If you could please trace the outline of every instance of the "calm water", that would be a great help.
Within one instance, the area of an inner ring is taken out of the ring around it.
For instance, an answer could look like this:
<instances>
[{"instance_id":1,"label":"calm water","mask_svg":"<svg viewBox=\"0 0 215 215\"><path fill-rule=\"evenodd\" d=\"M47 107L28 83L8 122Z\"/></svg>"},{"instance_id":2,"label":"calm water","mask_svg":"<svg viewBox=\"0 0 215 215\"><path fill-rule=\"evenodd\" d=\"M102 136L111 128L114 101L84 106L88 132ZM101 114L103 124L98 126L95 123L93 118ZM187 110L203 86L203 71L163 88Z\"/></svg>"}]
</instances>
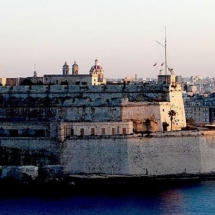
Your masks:
<instances>
[{"instance_id":1,"label":"calm water","mask_svg":"<svg viewBox=\"0 0 215 215\"><path fill-rule=\"evenodd\" d=\"M15 191L13 192L1 191L0 198L0 215L12 215L10 214L23 215L27 214L36 215L56 215L60 214L67 215L90 215L97 214L104 215L109 214L113 215L118 214L123 215L125 214L164 215L168 214L183 215L215 214L215 181L206 181L202 182L192 182L180 184L176 184L169 186L163 186L148 185L146 190L137 188L133 189L128 188L114 189L103 191L100 189L95 192L90 191L90 192L81 191L81 192L69 190L70 191L63 190L56 192L45 191L35 194L30 191L24 193Z\"/></svg>"}]
</instances>

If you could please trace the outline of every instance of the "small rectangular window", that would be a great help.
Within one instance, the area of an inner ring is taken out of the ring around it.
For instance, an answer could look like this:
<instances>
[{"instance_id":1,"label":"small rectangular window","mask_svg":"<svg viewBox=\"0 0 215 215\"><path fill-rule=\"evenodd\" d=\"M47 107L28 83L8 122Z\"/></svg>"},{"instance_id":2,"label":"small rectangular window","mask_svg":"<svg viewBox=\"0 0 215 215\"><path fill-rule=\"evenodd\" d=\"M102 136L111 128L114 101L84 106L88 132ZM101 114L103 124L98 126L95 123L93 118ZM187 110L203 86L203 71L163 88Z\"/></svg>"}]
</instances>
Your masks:
<instances>
[{"instance_id":1,"label":"small rectangular window","mask_svg":"<svg viewBox=\"0 0 215 215\"><path fill-rule=\"evenodd\" d=\"M35 130L35 136L38 137L45 137L45 131L42 129L38 129L40 130Z\"/></svg>"},{"instance_id":2,"label":"small rectangular window","mask_svg":"<svg viewBox=\"0 0 215 215\"><path fill-rule=\"evenodd\" d=\"M102 131L102 135L105 135L105 128L102 128L101 131Z\"/></svg>"},{"instance_id":3,"label":"small rectangular window","mask_svg":"<svg viewBox=\"0 0 215 215\"><path fill-rule=\"evenodd\" d=\"M80 130L80 135L83 136L84 136L84 129L82 127Z\"/></svg>"},{"instance_id":4,"label":"small rectangular window","mask_svg":"<svg viewBox=\"0 0 215 215\"><path fill-rule=\"evenodd\" d=\"M112 135L115 135L116 133L116 128L112 128Z\"/></svg>"},{"instance_id":5,"label":"small rectangular window","mask_svg":"<svg viewBox=\"0 0 215 215\"><path fill-rule=\"evenodd\" d=\"M91 128L91 135L95 135L95 128Z\"/></svg>"},{"instance_id":6,"label":"small rectangular window","mask_svg":"<svg viewBox=\"0 0 215 215\"><path fill-rule=\"evenodd\" d=\"M10 130L9 131L9 135L12 137L17 137L18 135L18 130L14 129Z\"/></svg>"},{"instance_id":7,"label":"small rectangular window","mask_svg":"<svg viewBox=\"0 0 215 215\"><path fill-rule=\"evenodd\" d=\"M71 129L71 136L74 136L74 129Z\"/></svg>"},{"instance_id":8,"label":"small rectangular window","mask_svg":"<svg viewBox=\"0 0 215 215\"><path fill-rule=\"evenodd\" d=\"M122 131L123 135L126 135L126 128L123 128Z\"/></svg>"}]
</instances>

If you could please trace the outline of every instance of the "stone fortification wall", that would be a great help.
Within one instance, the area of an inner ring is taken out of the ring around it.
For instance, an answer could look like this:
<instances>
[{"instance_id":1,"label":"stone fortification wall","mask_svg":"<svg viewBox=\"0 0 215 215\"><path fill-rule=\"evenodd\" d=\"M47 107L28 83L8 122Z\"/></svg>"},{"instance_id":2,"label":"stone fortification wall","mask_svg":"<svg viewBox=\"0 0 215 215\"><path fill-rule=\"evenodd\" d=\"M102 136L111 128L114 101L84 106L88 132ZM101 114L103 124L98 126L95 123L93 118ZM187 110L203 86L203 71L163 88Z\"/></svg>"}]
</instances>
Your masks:
<instances>
[{"instance_id":1,"label":"stone fortification wall","mask_svg":"<svg viewBox=\"0 0 215 215\"><path fill-rule=\"evenodd\" d=\"M28 86L0 87L0 119L7 121L10 120L19 120L23 121L40 120L47 121L51 120L70 121L122 121L121 111L121 107L130 103L128 102L139 103L138 105L142 105L150 102L167 101L169 100L168 94L170 87L166 85L151 85L147 84L142 86L136 85L120 85L90 86L75 86L67 85L69 86L57 85L46 85L36 86L37 85Z\"/></svg>"},{"instance_id":2,"label":"stone fortification wall","mask_svg":"<svg viewBox=\"0 0 215 215\"><path fill-rule=\"evenodd\" d=\"M23 137L17 138L5 137L1 137L0 140L0 155L1 153L0 162L0 166L11 165L32 165L36 166L53 165L59 163L60 149L59 145L55 140L51 140L46 138L33 138Z\"/></svg>"},{"instance_id":3,"label":"stone fortification wall","mask_svg":"<svg viewBox=\"0 0 215 215\"><path fill-rule=\"evenodd\" d=\"M207 134L202 132L171 132L173 133L163 134L157 133L153 138L139 137L130 137L100 138L96 137L88 138L71 139L64 142L62 149L61 160L61 164L66 166L67 170L72 174L103 174L126 175L134 176L137 175L168 175L172 174L176 175L185 173L190 174L208 173L215 172L215 142L214 140L215 134L211 133Z\"/></svg>"},{"instance_id":4,"label":"stone fortification wall","mask_svg":"<svg viewBox=\"0 0 215 215\"><path fill-rule=\"evenodd\" d=\"M159 132L151 134L151 137L132 135L98 136L76 136L62 141L52 140L45 138L0 138L0 151L1 155L0 162L0 166L27 166L31 165L39 167L44 167L48 165L59 165L65 170L65 174L90 174L98 174L126 176L158 176L188 174L206 174L215 173L215 135L213 131L202 131L188 132L185 131L181 132L167 132L163 133Z\"/></svg>"}]
</instances>

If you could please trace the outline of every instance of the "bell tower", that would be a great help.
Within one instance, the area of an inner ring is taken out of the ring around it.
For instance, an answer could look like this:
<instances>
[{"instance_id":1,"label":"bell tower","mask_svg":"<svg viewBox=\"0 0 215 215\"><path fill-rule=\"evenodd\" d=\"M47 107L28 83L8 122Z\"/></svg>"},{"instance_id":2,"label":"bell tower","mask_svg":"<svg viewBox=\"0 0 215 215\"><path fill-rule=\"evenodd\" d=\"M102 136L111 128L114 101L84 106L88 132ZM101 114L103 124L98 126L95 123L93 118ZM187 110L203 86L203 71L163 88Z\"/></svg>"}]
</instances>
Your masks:
<instances>
[{"instance_id":1,"label":"bell tower","mask_svg":"<svg viewBox=\"0 0 215 215\"><path fill-rule=\"evenodd\" d=\"M63 66L63 70L62 68L63 75L69 75L69 64L68 66L66 61L64 65Z\"/></svg>"},{"instance_id":2,"label":"bell tower","mask_svg":"<svg viewBox=\"0 0 215 215\"><path fill-rule=\"evenodd\" d=\"M72 66L72 75L78 75L79 69L78 64L76 62L76 60Z\"/></svg>"}]
</instances>

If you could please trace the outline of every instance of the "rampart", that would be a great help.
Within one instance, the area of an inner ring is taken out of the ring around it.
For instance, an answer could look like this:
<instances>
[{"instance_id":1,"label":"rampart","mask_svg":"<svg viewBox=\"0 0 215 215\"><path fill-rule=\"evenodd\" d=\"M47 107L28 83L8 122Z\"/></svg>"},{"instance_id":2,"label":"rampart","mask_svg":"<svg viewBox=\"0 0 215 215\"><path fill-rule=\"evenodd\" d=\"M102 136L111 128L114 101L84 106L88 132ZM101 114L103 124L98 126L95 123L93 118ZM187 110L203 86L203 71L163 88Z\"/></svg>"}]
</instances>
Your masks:
<instances>
[{"instance_id":1,"label":"rampart","mask_svg":"<svg viewBox=\"0 0 215 215\"><path fill-rule=\"evenodd\" d=\"M149 137L146 135L126 135L106 136L92 136L86 137L76 136L63 141L53 140L49 140L45 138L37 138L33 139L28 137L24 138L0 138L0 147L1 153L0 166L35 166L41 168L49 167L47 169L54 168L54 172L63 167L64 176L69 175L79 177L79 176L87 178L104 176L109 177L153 177L160 176L167 177L170 175L178 176L183 175L215 175L215 135L214 131L201 131L194 131L162 132L152 133Z\"/></svg>"},{"instance_id":2,"label":"rampart","mask_svg":"<svg viewBox=\"0 0 215 215\"><path fill-rule=\"evenodd\" d=\"M98 137L86 138L79 138L67 140L63 143L63 148L61 156L61 164L64 165L69 173L75 175L100 175L125 176L139 177L156 176L162 176L188 174L198 175L201 174L215 174L215 140L214 142L215 134L213 131L193 131L188 132L176 132L158 133L154 134L150 137L140 136L120 137L111 138L107 137L102 138Z\"/></svg>"},{"instance_id":3,"label":"rampart","mask_svg":"<svg viewBox=\"0 0 215 215\"><path fill-rule=\"evenodd\" d=\"M181 94L180 87L162 84L125 85L112 85L90 86L58 85L40 85L24 86L0 87L0 121L5 122L11 121L12 122L34 122L38 121L43 122L110 122L133 121L139 120L144 121L148 118L153 119L157 121L159 130L162 130L162 122L170 122L168 112L173 106L177 112L174 123L175 129L177 130L186 125Z\"/></svg>"}]
</instances>

